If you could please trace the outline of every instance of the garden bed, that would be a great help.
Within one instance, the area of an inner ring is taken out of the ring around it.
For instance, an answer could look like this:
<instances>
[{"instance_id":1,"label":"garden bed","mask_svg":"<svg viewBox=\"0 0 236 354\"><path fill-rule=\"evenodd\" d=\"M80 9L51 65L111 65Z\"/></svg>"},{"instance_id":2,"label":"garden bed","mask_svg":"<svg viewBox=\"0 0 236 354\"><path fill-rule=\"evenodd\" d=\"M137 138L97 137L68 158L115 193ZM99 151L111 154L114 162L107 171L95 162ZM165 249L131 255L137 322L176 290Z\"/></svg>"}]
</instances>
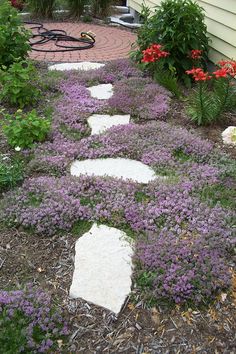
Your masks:
<instances>
[{"instance_id":1,"label":"garden bed","mask_svg":"<svg viewBox=\"0 0 236 354\"><path fill-rule=\"evenodd\" d=\"M52 112L54 129L49 140L33 148L34 155L22 157L25 164L25 180L16 203L13 191L6 192L3 201L8 200L5 211L4 222L8 220L15 225L11 213L18 213L16 219L22 218L21 209L28 213L23 218L28 220L31 231L25 232L23 227L25 220L19 223L17 228L10 229L3 226L1 232L1 270L4 275L1 279L1 288L12 289L30 282L51 293L55 302L65 311L65 318L69 320L71 337L70 343L65 344L64 349L79 352L120 352L124 353L137 352L192 352L211 351L215 350L229 352L234 349L234 331L235 293L232 286L230 292L221 291L211 299L210 304L191 304L179 305L155 303L148 305L147 299L136 285L118 318L110 312L80 300L69 300L67 296L72 277L73 269L74 245L77 237L87 230L87 224L79 224L70 230L61 223L60 232L50 223L43 228L43 218L36 227L37 233L30 225L33 216L20 201L28 188L32 191L34 197L40 190L41 180L50 185L48 192L58 193L65 174L65 186L72 182L71 188L76 188L77 183L69 176L67 168L76 156L80 158L106 156L127 156L141 158L139 150L150 145L151 151L159 151L162 142L158 143L158 130L162 129L162 134L170 128L175 140L180 138L188 144L194 143L197 154L204 156L211 143L197 138L198 134L205 138L209 137L213 144L224 150L219 133L229 124L234 123L235 115L231 113L223 124L215 124L214 129L206 128L197 128L189 122L184 110L185 103L174 99L169 100L167 91L151 83L148 78L139 78L140 82L149 87L149 93L165 95L168 108L164 105L162 110L154 110L160 116L159 120L165 119L168 123L157 123L147 120L154 108L147 103L146 110L139 111L139 105L127 101L120 106L120 98L114 93L110 107L102 102L87 96L85 87L101 83L112 82L115 88L120 87L119 80L123 80L123 84L131 82L144 75L126 61L118 61L107 65L103 68L89 72L56 74L45 71L45 66L37 66L46 81L48 94L37 103L38 111L45 114L45 109L41 109L46 103L51 108L46 110ZM129 139L119 138L123 128L113 128L102 136L89 137L90 132L86 126L86 118L94 111L111 112L111 106L113 111L122 109L127 113L131 113L132 119L138 125L127 132ZM125 226L122 217L117 214L118 218L105 220L114 226L123 227L133 238L142 230L142 226L134 225L132 218ZM147 187L138 187L136 194L138 203L148 203L150 192L155 185L148 191ZM181 175L187 155L181 153L178 158L180 162L172 161ZM2 152L19 157L22 153L9 149L6 142L2 141ZM206 182L214 185L214 170L204 177L198 188ZM213 205L223 197L221 193L215 196L214 192L207 197ZM121 193L120 188L126 188L126 182L116 182L117 194ZM40 205L41 201L36 198L30 200L35 211ZM103 189L114 188L113 181L106 180ZM46 155L57 156L60 152L60 159L50 160ZM77 107L83 112L75 122ZM130 191L137 187L132 183L127 185ZM185 130L186 126L194 132L193 136ZM137 147L137 140L132 138L132 133L140 139ZM59 183L57 189L53 191L54 182ZM147 149L144 161L150 158ZM228 265L232 267L234 261L232 257ZM234 182L230 178L230 189ZM10 211L12 201L15 208ZM105 144L102 151L100 143ZM109 137L107 145L105 136ZM66 147L61 146L63 140ZM226 149L231 153L234 149ZM164 174L170 173L164 169Z\"/></svg>"},{"instance_id":2,"label":"garden bed","mask_svg":"<svg viewBox=\"0 0 236 354\"><path fill-rule=\"evenodd\" d=\"M186 70L175 52L151 41L132 54L139 65L126 59L112 60L87 71L90 62L81 70L58 72L52 67L24 59L27 55L29 34L22 25L16 13L6 1L1 8L6 50L0 53L0 62L5 64L0 69L0 133L1 137L0 174L0 323L0 346L4 352L140 353L233 353L235 349L236 276L235 269L235 224L236 196L235 131L231 130L229 135L220 136L223 130L236 122L235 105L235 91L236 61L221 61L219 69L211 74L195 64L204 65L204 51L191 47L182 57L188 65L193 64L192 70ZM195 20L194 10L199 15L202 47L207 49L206 29L200 9L195 4L191 14ZM190 74L196 82L193 89L181 89L177 78L190 85ZM79 267L80 287L73 283ZM181 3L167 1L163 6L182 6ZM95 301L90 292L99 292ZM120 118L126 124L118 125ZM81 288L86 290L84 295L80 293ZM102 302L101 298L113 301Z\"/></svg>"}]
</instances>

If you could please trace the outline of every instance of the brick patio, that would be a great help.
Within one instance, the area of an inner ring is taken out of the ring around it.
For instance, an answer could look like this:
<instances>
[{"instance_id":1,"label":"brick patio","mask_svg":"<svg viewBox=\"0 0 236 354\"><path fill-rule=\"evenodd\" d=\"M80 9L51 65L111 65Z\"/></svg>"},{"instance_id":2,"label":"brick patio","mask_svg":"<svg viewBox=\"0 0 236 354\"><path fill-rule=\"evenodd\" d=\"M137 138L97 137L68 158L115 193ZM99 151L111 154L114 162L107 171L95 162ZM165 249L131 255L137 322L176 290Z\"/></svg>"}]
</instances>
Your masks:
<instances>
[{"instance_id":1,"label":"brick patio","mask_svg":"<svg viewBox=\"0 0 236 354\"><path fill-rule=\"evenodd\" d=\"M51 62L69 62L92 61L106 61L128 57L128 54L131 48L131 44L135 41L136 35L126 30L114 27L104 26L86 23L62 23L44 23L44 27L48 29L59 29L64 30L68 33L66 34L79 38L82 31L91 31L96 34L96 42L93 48L86 50L65 52L53 53L47 53L32 51L30 55L31 58L37 60ZM38 47L45 49L56 49L55 45L51 42ZM68 45L72 45L70 41Z\"/></svg>"}]
</instances>

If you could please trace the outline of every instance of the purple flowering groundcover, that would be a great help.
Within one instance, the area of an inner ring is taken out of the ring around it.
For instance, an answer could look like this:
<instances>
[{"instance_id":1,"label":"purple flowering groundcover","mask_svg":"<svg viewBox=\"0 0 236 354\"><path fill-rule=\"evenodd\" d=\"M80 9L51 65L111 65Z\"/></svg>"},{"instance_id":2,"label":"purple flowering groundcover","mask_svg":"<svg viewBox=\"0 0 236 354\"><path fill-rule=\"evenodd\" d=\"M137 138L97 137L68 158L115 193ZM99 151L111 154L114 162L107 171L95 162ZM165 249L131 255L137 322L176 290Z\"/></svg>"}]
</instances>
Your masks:
<instances>
[{"instance_id":1,"label":"purple flowering groundcover","mask_svg":"<svg viewBox=\"0 0 236 354\"><path fill-rule=\"evenodd\" d=\"M233 161L209 142L200 138L193 133L184 128L174 126L164 121L171 104L171 96L169 92L146 77L127 61L116 61L98 70L82 73L70 72L65 74L58 84L62 96L54 102L53 130L49 141L37 145L34 149L34 156L27 167L42 173L39 177L27 178L22 186L7 193L3 201L3 207L0 213L1 220L15 226L21 226L33 230L39 235L53 235L60 231L70 231L78 220L94 221L111 225L127 231L135 239L136 249L134 260L134 283L150 297L156 300L164 299L178 303L193 301L197 303L213 298L217 292L229 287L231 276L228 260L234 246L233 223L234 211L217 203L210 205L207 200L201 200L201 190L221 185L228 174L232 175L236 169ZM84 176L77 178L70 176L69 168L74 159L100 158L101 157L124 157L141 161L154 169L157 175L166 176L166 180L157 180L146 185L141 185L130 181ZM114 127L103 134L90 136L86 118L93 113L120 112L131 115L131 124ZM106 102L92 98L86 88L92 83L114 83L114 95Z\"/></svg>"}]
</instances>

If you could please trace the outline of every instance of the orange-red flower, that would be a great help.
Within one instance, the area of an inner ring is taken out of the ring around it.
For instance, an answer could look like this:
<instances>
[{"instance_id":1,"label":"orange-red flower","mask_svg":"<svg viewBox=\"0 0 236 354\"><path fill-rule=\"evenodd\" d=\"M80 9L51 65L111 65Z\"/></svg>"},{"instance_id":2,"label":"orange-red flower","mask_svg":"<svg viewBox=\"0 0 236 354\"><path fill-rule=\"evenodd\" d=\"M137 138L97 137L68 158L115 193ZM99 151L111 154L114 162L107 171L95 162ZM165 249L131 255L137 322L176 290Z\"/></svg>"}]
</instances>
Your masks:
<instances>
[{"instance_id":1,"label":"orange-red flower","mask_svg":"<svg viewBox=\"0 0 236 354\"><path fill-rule=\"evenodd\" d=\"M220 78L224 78L228 76L228 72L227 68L222 67L221 69L217 70L214 72L213 71L213 76L214 74L216 79Z\"/></svg>"},{"instance_id":2,"label":"orange-red flower","mask_svg":"<svg viewBox=\"0 0 236 354\"><path fill-rule=\"evenodd\" d=\"M223 60L219 62L218 65L221 66L222 69L226 70L229 75L233 77L235 77L236 75L236 61L232 60Z\"/></svg>"},{"instance_id":3,"label":"orange-red flower","mask_svg":"<svg viewBox=\"0 0 236 354\"><path fill-rule=\"evenodd\" d=\"M202 55L202 50L194 49L196 50L191 50L191 57L193 60L200 59Z\"/></svg>"},{"instance_id":4,"label":"orange-red flower","mask_svg":"<svg viewBox=\"0 0 236 354\"><path fill-rule=\"evenodd\" d=\"M190 70L188 70L185 72L189 75L193 75L194 80L197 81L204 81L209 80L213 77L211 76L210 76L208 72L204 72L203 69L199 68L194 68Z\"/></svg>"},{"instance_id":5,"label":"orange-red flower","mask_svg":"<svg viewBox=\"0 0 236 354\"><path fill-rule=\"evenodd\" d=\"M162 45L158 44L154 44L142 52L143 53L143 57L142 62L147 63L154 62L160 59L161 58L166 57L171 53L162 50Z\"/></svg>"}]
</instances>

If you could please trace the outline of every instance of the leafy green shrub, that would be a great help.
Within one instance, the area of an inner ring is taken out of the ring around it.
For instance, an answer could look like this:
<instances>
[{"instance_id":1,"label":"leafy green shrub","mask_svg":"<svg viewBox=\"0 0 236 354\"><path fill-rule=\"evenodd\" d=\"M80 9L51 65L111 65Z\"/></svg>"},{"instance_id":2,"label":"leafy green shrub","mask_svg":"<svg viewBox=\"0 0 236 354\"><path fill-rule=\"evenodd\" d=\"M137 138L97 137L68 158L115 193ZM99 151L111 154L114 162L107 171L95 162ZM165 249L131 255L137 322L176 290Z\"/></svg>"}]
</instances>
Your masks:
<instances>
[{"instance_id":1,"label":"leafy green shrub","mask_svg":"<svg viewBox=\"0 0 236 354\"><path fill-rule=\"evenodd\" d=\"M23 180L23 177L22 164L20 161L16 160L11 160L9 157L5 156L0 156L0 192L10 187L11 188L17 185L17 183Z\"/></svg>"},{"instance_id":2,"label":"leafy green shrub","mask_svg":"<svg viewBox=\"0 0 236 354\"><path fill-rule=\"evenodd\" d=\"M189 98L189 103L187 108L187 112L192 120L199 125L207 125L217 120L222 113L236 107L236 86L234 78L236 77L236 61L231 60L227 61L222 61L217 64L221 67L210 75L208 72L204 72L202 68L194 68L191 70L186 70L187 74L192 75L197 84L197 88Z\"/></svg>"},{"instance_id":3,"label":"leafy green shrub","mask_svg":"<svg viewBox=\"0 0 236 354\"><path fill-rule=\"evenodd\" d=\"M85 7L85 5L88 5L89 1L90 0L67 0L69 6L70 14L71 16L75 17L80 18L84 11Z\"/></svg>"},{"instance_id":4,"label":"leafy green shrub","mask_svg":"<svg viewBox=\"0 0 236 354\"><path fill-rule=\"evenodd\" d=\"M109 15L111 8L111 6L113 2L113 0L92 0L92 5L91 3L93 15L96 16L104 18L105 17Z\"/></svg>"},{"instance_id":5,"label":"leafy green shrub","mask_svg":"<svg viewBox=\"0 0 236 354\"><path fill-rule=\"evenodd\" d=\"M33 16L40 17L52 18L53 16L53 12L55 5L56 0L28 0L27 3L33 15Z\"/></svg>"},{"instance_id":6,"label":"leafy green shrub","mask_svg":"<svg viewBox=\"0 0 236 354\"><path fill-rule=\"evenodd\" d=\"M204 15L203 10L195 1L189 0L164 0L161 4L159 8L157 8L153 16L148 17L148 11L143 11L144 15L145 13L143 26L139 29L137 42L138 50L132 53L132 57L137 61L140 61L142 57L142 51L148 48L151 44L158 43L164 45L166 51L170 52L172 54L164 59L167 67L171 66L175 68L179 79L187 80L185 73L185 70L191 68L193 62L190 53L192 49L198 49L204 51L204 56L202 59L202 64L207 57L208 49L208 38L206 32L207 29L204 23Z\"/></svg>"},{"instance_id":7,"label":"leafy green shrub","mask_svg":"<svg viewBox=\"0 0 236 354\"><path fill-rule=\"evenodd\" d=\"M5 122L3 125L3 131L7 138L9 144L13 147L28 148L32 147L34 142L41 142L45 140L51 126L50 120L38 116L36 111L34 110L26 114L22 113L19 109L14 116L8 115L10 114L5 115Z\"/></svg>"},{"instance_id":8,"label":"leafy green shrub","mask_svg":"<svg viewBox=\"0 0 236 354\"><path fill-rule=\"evenodd\" d=\"M0 0L0 65L10 66L15 60L20 58L22 59L26 57L28 52L30 48L28 41L30 37L30 32L25 29L19 16L18 12L15 8L11 6L10 2L6 0Z\"/></svg>"},{"instance_id":9,"label":"leafy green shrub","mask_svg":"<svg viewBox=\"0 0 236 354\"><path fill-rule=\"evenodd\" d=\"M35 102L40 95L40 90L36 87L37 83L37 73L36 69L32 63L27 61L18 61L14 63L8 68L4 65L0 71L0 86L1 84L0 100L7 101L12 105L19 106L22 108L27 105L35 103Z\"/></svg>"}]
</instances>

